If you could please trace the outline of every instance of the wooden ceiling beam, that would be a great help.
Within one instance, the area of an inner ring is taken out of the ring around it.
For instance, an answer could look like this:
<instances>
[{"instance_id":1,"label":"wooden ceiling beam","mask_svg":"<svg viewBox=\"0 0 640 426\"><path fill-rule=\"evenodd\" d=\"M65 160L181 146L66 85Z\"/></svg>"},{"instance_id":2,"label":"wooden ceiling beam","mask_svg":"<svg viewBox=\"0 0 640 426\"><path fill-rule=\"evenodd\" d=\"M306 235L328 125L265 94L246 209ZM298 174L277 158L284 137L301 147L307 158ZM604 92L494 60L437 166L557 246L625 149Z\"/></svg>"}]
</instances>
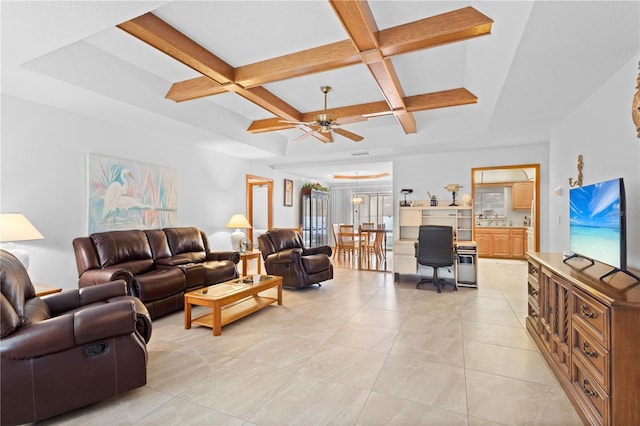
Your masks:
<instances>
[{"instance_id":1,"label":"wooden ceiling beam","mask_svg":"<svg viewBox=\"0 0 640 426\"><path fill-rule=\"evenodd\" d=\"M248 89L235 81L235 69L231 66L179 31L151 13L147 13L117 26L144 42L152 46L204 75L203 77L180 82L179 86L173 85L165 97L178 101L188 100L219 93L228 92L236 93L273 114L289 120L299 120L301 115L297 110L264 88L258 87Z\"/></svg>"},{"instance_id":2,"label":"wooden ceiling beam","mask_svg":"<svg viewBox=\"0 0 640 426\"><path fill-rule=\"evenodd\" d=\"M242 66L235 68L235 82L247 88L295 77L307 75L362 63L376 62L383 58L388 58L394 55L438 46L490 33L492 20L471 7L468 7L451 12L383 30L374 33L380 45L368 49L358 50L351 39L325 45ZM202 93L197 92L198 86L193 86L189 92L181 91L183 99L193 99L210 95L211 86L205 86ZM181 86L183 82L176 82L173 86ZM333 3L351 3L353 2L337 1ZM432 29L431 25L437 27ZM366 24L369 29L370 24Z\"/></svg>"},{"instance_id":3,"label":"wooden ceiling beam","mask_svg":"<svg viewBox=\"0 0 640 426\"><path fill-rule=\"evenodd\" d=\"M448 44L461 41L480 36L490 34L493 20L472 7L468 6L464 8L383 30L379 32L380 49L385 57L395 56L401 54Z\"/></svg>"},{"instance_id":4,"label":"wooden ceiling beam","mask_svg":"<svg viewBox=\"0 0 640 426\"><path fill-rule=\"evenodd\" d=\"M454 89L411 96L403 99L407 106L407 111L412 112L471 104L477 103L477 97L465 88ZM316 115L325 112L341 118L346 118L356 116L362 116L369 118L394 114L399 120L403 119L401 113L404 111L395 111L390 109L386 101L377 101L362 104L333 108L326 110L320 110L303 113L300 121L305 122L310 122L314 121ZM291 129L297 127L296 125L282 122L280 117L266 119L253 121L247 130L251 133L258 133L281 130Z\"/></svg>"},{"instance_id":5,"label":"wooden ceiling beam","mask_svg":"<svg viewBox=\"0 0 640 426\"><path fill-rule=\"evenodd\" d=\"M119 24L119 28L206 76L221 84L234 81L234 69L228 64L162 20L151 13L147 13L129 21Z\"/></svg>"},{"instance_id":6,"label":"wooden ceiling beam","mask_svg":"<svg viewBox=\"0 0 640 426\"><path fill-rule=\"evenodd\" d=\"M396 111L395 115L406 134L416 133L417 127L413 115L407 111L404 102L405 94L391 60L385 58L379 48L378 28L369 5L365 2L330 0L331 5L338 18L349 35L357 50L361 53L363 61L374 78L391 110Z\"/></svg>"},{"instance_id":7,"label":"wooden ceiling beam","mask_svg":"<svg viewBox=\"0 0 640 426\"><path fill-rule=\"evenodd\" d=\"M331 70L361 63L360 58L357 51L349 40L342 41L289 54L236 68L236 82L246 87L253 87L267 83Z\"/></svg>"}]
</instances>

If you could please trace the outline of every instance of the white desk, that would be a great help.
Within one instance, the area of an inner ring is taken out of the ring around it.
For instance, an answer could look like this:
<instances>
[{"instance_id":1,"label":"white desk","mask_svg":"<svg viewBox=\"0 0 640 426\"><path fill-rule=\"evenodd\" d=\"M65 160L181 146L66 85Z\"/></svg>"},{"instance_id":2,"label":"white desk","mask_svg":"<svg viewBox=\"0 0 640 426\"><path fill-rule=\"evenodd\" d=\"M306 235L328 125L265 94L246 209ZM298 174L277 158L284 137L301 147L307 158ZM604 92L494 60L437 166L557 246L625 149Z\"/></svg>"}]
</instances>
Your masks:
<instances>
[{"instance_id":1,"label":"white desk","mask_svg":"<svg viewBox=\"0 0 640 426\"><path fill-rule=\"evenodd\" d=\"M454 266L454 273L458 287L477 287L477 243L474 241L455 241L454 244L457 253ZM417 275L417 260L415 256L415 243L418 241L414 239L400 239L394 241L393 256L394 276L397 282L400 274L405 275Z\"/></svg>"}]
</instances>

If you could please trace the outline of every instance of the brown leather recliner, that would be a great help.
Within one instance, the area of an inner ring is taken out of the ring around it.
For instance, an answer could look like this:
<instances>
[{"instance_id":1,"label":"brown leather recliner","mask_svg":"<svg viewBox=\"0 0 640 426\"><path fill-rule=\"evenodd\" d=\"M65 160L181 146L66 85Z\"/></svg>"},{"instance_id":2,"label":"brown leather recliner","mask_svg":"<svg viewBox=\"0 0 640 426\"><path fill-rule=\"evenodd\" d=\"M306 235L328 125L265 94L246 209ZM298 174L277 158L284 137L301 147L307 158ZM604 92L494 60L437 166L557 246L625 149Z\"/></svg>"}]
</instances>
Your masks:
<instances>
[{"instance_id":1,"label":"brown leather recliner","mask_svg":"<svg viewBox=\"0 0 640 426\"><path fill-rule=\"evenodd\" d=\"M146 384L147 349L146 343L151 333L151 320L143 304L133 296L126 296L126 284L122 280L84 289L64 291L41 298L35 296L35 290L24 266L10 253L0 250L0 377L1 421L3 425L37 422L108 398Z\"/></svg>"},{"instance_id":2,"label":"brown leather recliner","mask_svg":"<svg viewBox=\"0 0 640 426\"><path fill-rule=\"evenodd\" d=\"M330 246L322 246L306 249L299 233L291 229L273 229L259 236L258 241L267 274L283 276L283 285L291 287L304 287L322 282L333 278L333 265L331 261L332 250Z\"/></svg>"}]
</instances>

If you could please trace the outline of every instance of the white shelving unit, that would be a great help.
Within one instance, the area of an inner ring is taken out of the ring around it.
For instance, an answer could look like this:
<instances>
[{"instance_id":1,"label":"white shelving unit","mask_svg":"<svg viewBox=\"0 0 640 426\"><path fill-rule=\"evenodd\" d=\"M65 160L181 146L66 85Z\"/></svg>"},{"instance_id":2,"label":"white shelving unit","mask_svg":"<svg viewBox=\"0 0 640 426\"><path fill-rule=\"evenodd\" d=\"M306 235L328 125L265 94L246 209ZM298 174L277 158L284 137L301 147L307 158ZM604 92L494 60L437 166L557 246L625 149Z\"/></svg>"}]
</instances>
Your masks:
<instances>
[{"instance_id":1,"label":"white shelving unit","mask_svg":"<svg viewBox=\"0 0 640 426\"><path fill-rule=\"evenodd\" d=\"M399 207L399 238L394 241L394 274L410 274L415 275L417 265L414 245L418 238L419 229L420 225L436 225L453 226L456 244L472 245L473 227L473 206L449 206L446 202L442 202L435 206L430 206L428 201L416 201L417 207Z\"/></svg>"}]
</instances>

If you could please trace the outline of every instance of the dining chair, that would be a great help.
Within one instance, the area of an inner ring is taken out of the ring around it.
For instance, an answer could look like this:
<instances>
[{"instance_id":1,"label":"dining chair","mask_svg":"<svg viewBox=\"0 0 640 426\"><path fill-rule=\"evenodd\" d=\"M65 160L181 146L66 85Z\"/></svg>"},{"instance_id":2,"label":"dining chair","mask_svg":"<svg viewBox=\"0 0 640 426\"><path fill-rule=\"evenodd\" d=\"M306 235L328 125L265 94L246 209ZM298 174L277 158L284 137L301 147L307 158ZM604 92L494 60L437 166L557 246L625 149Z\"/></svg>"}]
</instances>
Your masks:
<instances>
[{"instance_id":1,"label":"dining chair","mask_svg":"<svg viewBox=\"0 0 640 426\"><path fill-rule=\"evenodd\" d=\"M340 239L338 238L339 232L339 224L332 224L333 237L334 243L333 252L333 256L331 257L335 258L337 253L341 250Z\"/></svg>"},{"instance_id":2,"label":"dining chair","mask_svg":"<svg viewBox=\"0 0 640 426\"><path fill-rule=\"evenodd\" d=\"M350 259L356 255L358 250L359 243L360 241L358 236L354 232L354 226L352 225L341 224L339 227L339 233L338 235L340 247L340 254L348 254Z\"/></svg>"}]
</instances>

